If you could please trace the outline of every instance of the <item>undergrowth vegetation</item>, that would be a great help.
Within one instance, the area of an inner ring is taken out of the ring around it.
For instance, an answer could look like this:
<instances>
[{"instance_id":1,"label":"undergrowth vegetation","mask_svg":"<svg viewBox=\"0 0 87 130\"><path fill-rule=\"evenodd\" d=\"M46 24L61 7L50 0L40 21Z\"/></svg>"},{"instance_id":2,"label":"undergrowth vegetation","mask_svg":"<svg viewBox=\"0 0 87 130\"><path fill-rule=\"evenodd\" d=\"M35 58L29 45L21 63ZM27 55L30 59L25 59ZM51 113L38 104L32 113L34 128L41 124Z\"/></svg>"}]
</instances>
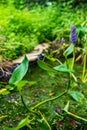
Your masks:
<instances>
[{"instance_id":1,"label":"undergrowth vegetation","mask_svg":"<svg viewBox=\"0 0 87 130\"><path fill-rule=\"evenodd\" d=\"M7 5L0 4L0 44L1 50L0 54L4 56L6 58L15 59L16 57L32 50L34 46L35 46L40 43L50 41L52 41L56 39L60 40L63 36L66 40L67 43L69 40L69 36L68 38L69 33L69 29L71 26L72 25L80 26L84 24L86 20L86 16L85 12L82 8L80 9L75 9L71 6L66 4L61 4L51 3L51 5L47 6L42 5L38 5L34 7L32 7L32 9L26 7L22 9L17 9L11 2Z\"/></svg>"},{"instance_id":2,"label":"undergrowth vegetation","mask_svg":"<svg viewBox=\"0 0 87 130\"><path fill-rule=\"evenodd\" d=\"M0 4L0 64L2 59L7 58L11 59L15 59L19 56L25 54L23 60L14 70L11 74L9 81L0 81L0 129L3 130L64 130L86 130L87 128L87 65L87 29L86 6L81 4L74 8L75 1L71 0L66 2L52 2L46 1L43 5L36 3L37 4L32 3L32 5L24 4L22 0L21 6L17 7L19 2L14 0L14 2L8 2L8 0L6 4L3 4L3 0ZM52 46L56 49L52 50L52 48L45 52L43 60L38 59L35 64L31 67L26 55L25 53L30 52L34 47L43 42L48 42L49 45L52 41L51 47ZM1 65L0 68L0 76L6 75L5 71ZM6 68L10 70L10 67ZM74 2L73 6L71 4Z\"/></svg>"}]
</instances>

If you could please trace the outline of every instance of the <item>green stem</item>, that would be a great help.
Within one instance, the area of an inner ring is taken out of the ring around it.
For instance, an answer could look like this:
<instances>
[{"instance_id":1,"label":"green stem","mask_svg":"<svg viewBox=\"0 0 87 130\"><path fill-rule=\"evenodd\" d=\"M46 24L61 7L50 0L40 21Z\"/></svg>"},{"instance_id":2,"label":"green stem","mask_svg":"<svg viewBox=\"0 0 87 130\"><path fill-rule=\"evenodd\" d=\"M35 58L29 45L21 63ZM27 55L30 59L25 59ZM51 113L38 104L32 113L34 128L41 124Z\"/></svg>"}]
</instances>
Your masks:
<instances>
[{"instance_id":1,"label":"green stem","mask_svg":"<svg viewBox=\"0 0 87 130\"><path fill-rule=\"evenodd\" d=\"M29 120L28 124L25 125L30 129L28 130L32 130L32 128L30 124L31 123L35 120L34 116L31 120Z\"/></svg>"},{"instance_id":2,"label":"green stem","mask_svg":"<svg viewBox=\"0 0 87 130\"><path fill-rule=\"evenodd\" d=\"M69 72L68 75L68 85L67 90L69 90L71 81L71 76Z\"/></svg>"},{"instance_id":3,"label":"green stem","mask_svg":"<svg viewBox=\"0 0 87 130\"><path fill-rule=\"evenodd\" d=\"M75 56L75 45L73 48L73 58L72 69L74 68Z\"/></svg>"},{"instance_id":4,"label":"green stem","mask_svg":"<svg viewBox=\"0 0 87 130\"><path fill-rule=\"evenodd\" d=\"M49 130L51 130L51 128L48 122L45 118L43 114L39 111L39 113L44 121L47 125L49 128Z\"/></svg>"},{"instance_id":5,"label":"green stem","mask_svg":"<svg viewBox=\"0 0 87 130\"><path fill-rule=\"evenodd\" d=\"M82 82L84 79L86 67L86 53L84 56L84 62L83 69L82 78Z\"/></svg>"},{"instance_id":6,"label":"green stem","mask_svg":"<svg viewBox=\"0 0 87 130\"><path fill-rule=\"evenodd\" d=\"M22 104L23 104L25 108L29 111L29 110L26 104L25 103L22 95L20 95L21 97Z\"/></svg>"},{"instance_id":7,"label":"green stem","mask_svg":"<svg viewBox=\"0 0 87 130\"><path fill-rule=\"evenodd\" d=\"M73 55L72 62L70 66L67 64L68 68L72 70L73 70L74 66L75 58L75 46L73 46ZM70 72L68 75L68 80L69 78L68 85L68 90L70 87L71 78L72 76L75 80L76 82L77 80L73 73ZM67 62L67 59L66 60Z\"/></svg>"},{"instance_id":8,"label":"green stem","mask_svg":"<svg viewBox=\"0 0 87 130\"><path fill-rule=\"evenodd\" d=\"M24 101L23 96L20 90L19 93L20 94L22 103L26 109L30 112L30 111Z\"/></svg>"},{"instance_id":9,"label":"green stem","mask_svg":"<svg viewBox=\"0 0 87 130\"><path fill-rule=\"evenodd\" d=\"M58 59L56 59L59 64L61 65L63 63Z\"/></svg>"},{"instance_id":10,"label":"green stem","mask_svg":"<svg viewBox=\"0 0 87 130\"><path fill-rule=\"evenodd\" d=\"M31 108L34 109L40 106L45 103L50 102L48 101L52 101L56 99L61 97L62 96L67 93L67 90L64 91L66 92L61 93L61 94L56 96L52 98L50 98L39 103L33 107Z\"/></svg>"},{"instance_id":11,"label":"green stem","mask_svg":"<svg viewBox=\"0 0 87 130\"><path fill-rule=\"evenodd\" d=\"M73 117L83 121L87 122L87 119L80 117L70 112L66 111L67 114Z\"/></svg>"}]
</instances>

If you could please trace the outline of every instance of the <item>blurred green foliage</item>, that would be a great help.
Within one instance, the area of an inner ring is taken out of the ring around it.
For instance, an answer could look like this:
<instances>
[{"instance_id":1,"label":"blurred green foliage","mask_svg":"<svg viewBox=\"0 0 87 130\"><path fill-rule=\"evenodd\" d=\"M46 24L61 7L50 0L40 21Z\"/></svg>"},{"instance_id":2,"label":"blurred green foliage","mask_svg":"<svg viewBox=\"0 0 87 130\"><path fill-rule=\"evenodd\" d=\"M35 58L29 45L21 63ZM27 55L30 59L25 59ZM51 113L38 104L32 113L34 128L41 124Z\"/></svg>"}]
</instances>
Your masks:
<instances>
[{"instance_id":1,"label":"blurred green foliage","mask_svg":"<svg viewBox=\"0 0 87 130\"><path fill-rule=\"evenodd\" d=\"M66 39L66 42L69 42L70 27L73 25L76 25L77 27L82 26L85 21L86 23L86 17L85 11L86 3L83 8L75 7L77 8L72 8L71 3L74 1L72 0L71 0L67 2L62 2L56 1L60 3L57 3L53 2L47 6L37 4L37 6L35 5L33 5L29 7L23 2L28 3L28 0L15 0L11 1L5 0L7 1L4 0L0 1L0 48L1 46L0 54L7 58L13 59L17 58L17 56L21 55L30 51L34 48L33 47L42 42L48 41L48 40L52 41L55 39L56 39L60 40L62 37ZM50 1L46 1L44 2L48 2ZM85 22L85 26L86 26L86 24Z\"/></svg>"}]
</instances>

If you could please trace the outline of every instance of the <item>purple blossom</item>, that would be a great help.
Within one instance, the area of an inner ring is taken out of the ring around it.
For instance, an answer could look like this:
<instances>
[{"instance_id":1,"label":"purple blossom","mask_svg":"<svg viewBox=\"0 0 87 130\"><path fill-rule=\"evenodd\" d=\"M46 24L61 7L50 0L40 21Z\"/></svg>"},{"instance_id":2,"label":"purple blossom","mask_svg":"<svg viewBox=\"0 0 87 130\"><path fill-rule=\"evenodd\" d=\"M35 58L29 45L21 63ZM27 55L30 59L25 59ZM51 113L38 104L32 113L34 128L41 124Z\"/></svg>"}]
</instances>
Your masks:
<instances>
[{"instance_id":1,"label":"purple blossom","mask_svg":"<svg viewBox=\"0 0 87 130\"><path fill-rule=\"evenodd\" d=\"M70 38L70 42L74 44L75 43L77 39L76 34L76 26L73 25L71 28Z\"/></svg>"},{"instance_id":2,"label":"purple blossom","mask_svg":"<svg viewBox=\"0 0 87 130\"><path fill-rule=\"evenodd\" d=\"M63 37L60 41L61 43L65 43L65 39Z\"/></svg>"}]
</instances>

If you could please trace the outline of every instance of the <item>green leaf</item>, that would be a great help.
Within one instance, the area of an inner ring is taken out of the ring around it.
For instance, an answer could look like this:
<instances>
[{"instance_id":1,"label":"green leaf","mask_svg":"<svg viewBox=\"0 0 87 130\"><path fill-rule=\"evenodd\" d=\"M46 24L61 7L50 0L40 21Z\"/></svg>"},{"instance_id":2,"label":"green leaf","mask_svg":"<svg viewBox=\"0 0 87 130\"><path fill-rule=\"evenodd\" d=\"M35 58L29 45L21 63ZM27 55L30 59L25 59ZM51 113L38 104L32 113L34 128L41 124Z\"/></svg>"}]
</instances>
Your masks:
<instances>
[{"instance_id":1,"label":"green leaf","mask_svg":"<svg viewBox=\"0 0 87 130\"><path fill-rule=\"evenodd\" d=\"M69 44L71 45L64 51L63 55L66 57L72 53L74 49L74 45L73 44Z\"/></svg>"},{"instance_id":2,"label":"green leaf","mask_svg":"<svg viewBox=\"0 0 87 130\"><path fill-rule=\"evenodd\" d=\"M44 70L48 71L49 72L55 72L55 70L47 65L46 63L40 60L37 61L37 62L39 66L40 67Z\"/></svg>"},{"instance_id":3,"label":"green leaf","mask_svg":"<svg viewBox=\"0 0 87 130\"><path fill-rule=\"evenodd\" d=\"M22 120L20 122L17 127L17 129L19 129L23 127L27 124L28 124L28 120L29 122L28 117L27 117Z\"/></svg>"},{"instance_id":4,"label":"green leaf","mask_svg":"<svg viewBox=\"0 0 87 130\"><path fill-rule=\"evenodd\" d=\"M74 60L74 58L68 58L66 62L67 65L69 69L72 69L74 65L73 66Z\"/></svg>"},{"instance_id":5,"label":"green leaf","mask_svg":"<svg viewBox=\"0 0 87 130\"><path fill-rule=\"evenodd\" d=\"M22 80L17 83L19 84L16 84L17 87L20 92L21 90L24 86L30 84L28 85L32 85L36 84L36 81L32 81Z\"/></svg>"},{"instance_id":6,"label":"green leaf","mask_svg":"<svg viewBox=\"0 0 87 130\"><path fill-rule=\"evenodd\" d=\"M64 108L64 111L68 112L69 106L69 100Z\"/></svg>"},{"instance_id":7,"label":"green leaf","mask_svg":"<svg viewBox=\"0 0 87 130\"><path fill-rule=\"evenodd\" d=\"M2 116L0 116L0 119L6 118L8 116L6 115Z\"/></svg>"},{"instance_id":8,"label":"green leaf","mask_svg":"<svg viewBox=\"0 0 87 130\"><path fill-rule=\"evenodd\" d=\"M60 65L52 68L54 69L61 72L74 72L74 70L72 70L68 69L66 65L64 64L62 64Z\"/></svg>"},{"instance_id":9,"label":"green leaf","mask_svg":"<svg viewBox=\"0 0 87 130\"><path fill-rule=\"evenodd\" d=\"M46 59L47 59L53 62L57 61L58 63L62 64L62 62L57 58L55 58L49 55L45 55Z\"/></svg>"},{"instance_id":10,"label":"green leaf","mask_svg":"<svg viewBox=\"0 0 87 130\"><path fill-rule=\"evenodd\" d=\"M29 62L26 56L27 55L25 55L23 60L21 64L15 69L9 81L9 84L16 85L21 79L22 81L22 79L26 73L28 69L28 64Z\"/></svg>"},{"instance_id":11,"label":"green leaf","mask_svg":"<svg viewBox=\"0 0 87 130\"><path fill-rule=\"evenodd\" d=\"M0 88L0 94L2 94L8 90L6 88L2 88L1 90Z\"/></svg>"},{"instance_id":12,"label":"green leaf","mask_svg":"<svg viewBox=\"0 0 87 130\"><path fill-rule=\"evenodd\" d=\"M87 32L87 27L81 26L77 26L77 31L84 31L84 33Z\"/></svg>"},{"instance_id":13,"label":"green leaf","mask_svg":"<svg viewBox=\"0 0 87 130\"><path fill-rule=\"evenodd\" d=\"M18 126L13 128L4 127L5 130L18 130L23 127L27 125L29 121L27 116L26 118L25 118L19 122Z\"/></svg>"},{"instance_id":14,"label":"green leaf","mask_svg":"<svg viewBox=\"0 0 87 130\"><path fill-rule=\"evenodd\" d=\"M69 90L68 92L72 97L72 98L78 102L80 102L83 98L84 100L84 96L81 92Z\"/></svg>"}]
</instances>

